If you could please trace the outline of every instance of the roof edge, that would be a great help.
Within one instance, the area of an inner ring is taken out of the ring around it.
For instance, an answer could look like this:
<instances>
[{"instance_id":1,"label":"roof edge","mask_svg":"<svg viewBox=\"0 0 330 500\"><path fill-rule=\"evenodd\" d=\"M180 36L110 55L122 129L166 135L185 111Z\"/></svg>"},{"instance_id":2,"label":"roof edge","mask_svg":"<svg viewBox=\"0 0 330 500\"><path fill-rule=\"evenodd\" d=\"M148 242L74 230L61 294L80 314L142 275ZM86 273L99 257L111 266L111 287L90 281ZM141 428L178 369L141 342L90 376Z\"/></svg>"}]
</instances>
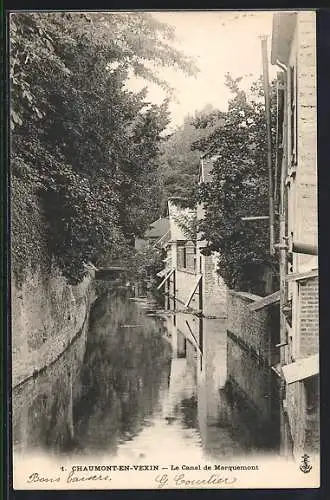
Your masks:
<instances>
[{"instance_id":1,"label":"roof edge","mask_svg":"<svg viewBox=\"0 0 330 500\"><path fill-rule=\"evenodd\" d=\"M273 18L272 29L271 58L271 64L276 65L278 62L287 65L290 53L290 45L292 41L298 17L298 12L282 12L274 14Z\"/></svg>"}]
</instances>

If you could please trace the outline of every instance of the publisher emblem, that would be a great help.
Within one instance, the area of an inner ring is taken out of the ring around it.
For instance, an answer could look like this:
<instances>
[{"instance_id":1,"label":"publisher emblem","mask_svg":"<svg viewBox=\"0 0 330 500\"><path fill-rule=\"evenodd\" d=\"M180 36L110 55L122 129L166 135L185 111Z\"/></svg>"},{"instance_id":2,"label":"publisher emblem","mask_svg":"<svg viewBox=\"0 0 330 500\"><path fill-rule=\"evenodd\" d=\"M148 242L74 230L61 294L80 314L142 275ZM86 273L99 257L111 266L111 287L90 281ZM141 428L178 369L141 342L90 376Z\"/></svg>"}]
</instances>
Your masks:
<instances>
[{"instance_id":1,"label":"publisher emblem","mask_svg":"<svg viewBox=\"0 0 330 500\"><path fill-rule=\"evenodd\" d=\"M305 454L302 457L302 462L300 466L300 470L304 473L308 473L311 471L312 467L309 462L309 455Z\"/></svg>"}]
</instances>

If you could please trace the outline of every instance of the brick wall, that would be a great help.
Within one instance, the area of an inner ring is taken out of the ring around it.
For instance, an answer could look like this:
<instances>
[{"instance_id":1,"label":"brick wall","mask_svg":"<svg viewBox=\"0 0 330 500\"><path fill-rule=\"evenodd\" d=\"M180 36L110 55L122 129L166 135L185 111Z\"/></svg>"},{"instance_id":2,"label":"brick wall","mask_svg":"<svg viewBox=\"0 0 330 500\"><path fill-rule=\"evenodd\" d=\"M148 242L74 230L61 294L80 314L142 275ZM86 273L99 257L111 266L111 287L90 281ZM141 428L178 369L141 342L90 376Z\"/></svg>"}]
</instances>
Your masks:
<instances>
[{"instance_id":1,"label":"brick wall","mask_svg":"<svg viewBox=\"0 0 330 500\"><path fill-rule=\"evenodd\" d=\"M300 315L298 329L298 334L300 334L298 354L297 358L302 358L319 353L319 305L318 282L318 277L315 278L306 280L305 282L300 282L299 287Z\"/></svg>"},{"instance_id":2,"label":"brick wall","mask_svg":"<svg viewBox=\"0 0 330 500\"><path fill-rule=\"evenodd\" d=\"M298 16L297 33L297 45L293 48L297 66L297 150L298 159L295 180L296 192L296 198L294 208L294 225L293 229L295 239L305 242L317 244L317 237L318 233L317 226L317 112L316 81L317 77L316 68L316 21L314 12L300 12ZM308 261L308 256L298 255L296 262L296 271Z\"/></svg>"},{"instance_id":3,"label":"brick wall","mask_svg":"<svg viewBox=\"0 0 330 500\"><path fill-rule=\"evenodd\" d=\"M300 11L297 16L297 25L294 43L291 48L290 65L295 64L297 80L297 159L296 174L289 192L289 232L293 232L293 240L317 244L318 233L317 222L317 106L316 89L316 17L314 12L308 12ZM319 352L318 292L318 277L297 283L299 294L294 290L295 284L290 285L290 290L293 294L293 309L295 316L292 332L294 339L296 360ZM308 420L310 416L306 410L306 388L307 380L287 385L286 390L287 418L289 422L294 454L299 460L303 452L308 452L306 445L306 437L308 429ZM311 256L295 254L293 260L293 271L298 272L311 261Z\"/></svg>"}]
</instances>

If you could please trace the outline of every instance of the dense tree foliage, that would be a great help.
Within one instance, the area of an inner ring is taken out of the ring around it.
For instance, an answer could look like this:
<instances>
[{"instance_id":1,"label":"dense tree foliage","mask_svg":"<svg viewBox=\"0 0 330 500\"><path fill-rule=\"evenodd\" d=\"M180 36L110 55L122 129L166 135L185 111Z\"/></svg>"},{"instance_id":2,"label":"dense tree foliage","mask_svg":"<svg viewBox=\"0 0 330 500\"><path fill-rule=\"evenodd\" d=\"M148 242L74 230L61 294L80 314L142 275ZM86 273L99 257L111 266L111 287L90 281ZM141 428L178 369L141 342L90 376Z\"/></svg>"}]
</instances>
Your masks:
<instances>
[{"instance_id":1,"label":"dense tree foliage","mask_svg":"<svg viewBox=\"0 0 330 500\"><path fill-rule=\"evenodd\" d=\"M184 207L194 207L196 202L195 191L199 176L200 162L200 152L192 149L192 144L207 135L210 131L195 126L194 123L208 116L213 110L212 105L208 105L201 111L197 112L193 115L187 115L182 125L176 128L174 132L163 140L160 147L161 155L161 171L163 202L164 205L169 197L175 197L178 203Z\"/></svg>"},{"instance_id":2,"label":"dense tree foliage","mask_svg":"<svg viewBox=\"0 0 330 500\"><path fill-rule=\"evenodd\" d=\"M198 132L192 123L192 117L187 116L182 126L177 128L161 145L162 158L161 159L162 165L163 197L164 205L169 197L173 197L191 200L191 194L198 178L199 168L199 152L191 150L191 144L199 138Z\"/></svg>"},{"instance_id":3,"label":"dense tree foliage","mask_svg":"<svg viewBox=\"0 0 330 500\"><path fill-rule=\"evenodd\" d=\"M199 227L203 237L208 242L204 252L219 251L219 272L230 287L254 291L254 286L258 277L258 273L267 267L274 268L274 264L269 252L269 221L242 221L242 217L249 216L269 215L268 198L268 180L266 128L262 84L261 80L255 82L248 94L239 87L240 79L234 80L227 74L227 84L233 95L226 113L214 112L195 123L197 127L207 128L212 127L211 134L196 143L195 147L204 152L207 158L213 158L212 182L199 185L199 200L205 206L205 216ZM272 107L272 129L275 137L275 108L276 102L275 85L270 88ZM215 120L221 125L214 127ZM221 115L222 121L218 122Z\"/></svg>"},{"instance_id":4,"label":"dense tree foliage","mask_svg":"<svg viewBox=\"0 0 330 500\"><path fill-rule=\"evenodd\" d=\"M22 182L32 182L37 188L48 224L49 248L57 263L71 283L77 283L84 275L83 262L91 260L96 264L106 256L110 258L122 252L123 245L132 241L135 235L141 235L148 224L158 216L161 197L157 160L161 135L168 123L167 102L159 106L152 105L146 101L146 90L134 94L127 89L126 82L130 75L134 74L151 79L161 85L166 86L157 74L157 65L172 65L191 74L194 70L190 61L171 47L173 34L167 26L157 22L151 15L143 13L93 14L67 13L15 13L10 18L11 40L10 52L12 155L12 174Z\"/></svg>"}]
</instances>

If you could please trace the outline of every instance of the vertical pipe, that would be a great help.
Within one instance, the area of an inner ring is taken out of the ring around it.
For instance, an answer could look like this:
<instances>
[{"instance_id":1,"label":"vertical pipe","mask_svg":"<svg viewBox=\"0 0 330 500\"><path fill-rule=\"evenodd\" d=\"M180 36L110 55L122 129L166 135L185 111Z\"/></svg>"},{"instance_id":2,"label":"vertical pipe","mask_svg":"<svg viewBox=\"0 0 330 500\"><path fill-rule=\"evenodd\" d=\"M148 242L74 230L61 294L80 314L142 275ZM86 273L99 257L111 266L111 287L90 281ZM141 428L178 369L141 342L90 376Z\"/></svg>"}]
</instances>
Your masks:
<instances>
[{"instance_id":1,"label":"vertical pipe","mask_svg":"<svg viewBox=\"0 0 330 500\"><path fill-rule=\"evenodd\" d=\"M176 272L174 269L173 276L173 311L176 311ZM175 314L174 316L174 323L175 321Z\"/></svg>"},{"instance_id":2,"label":"vertical pipe","mask_svg":"<svg viewBox=\"0 0 330 500\"><path fill-rule=\"evenodd\" d=\"M276 157L275 161L274 184L274 209L278 211L278 177L280 157L279 151L280 147L280 110L281 106L280 99L281 99L280 94L280 88L281 82L278 73L277 80L277 102L276 125L276 146L275 144L276 152L275 150Z\"/></svg>"},{"instance_id":3,"label":"vertical pipe","mask_svg":"<svg viewBox=\"0 0 330 500\"><path fill-rule=\"evenodd\" d=\"M287 112L286 112L288 104L287 98L287 94L284 90L283 115L283 150L281 171L280 192L280 242L285 244L287 236L287 220L288 216L287 209L287 189L285 183L287 173L288 155L288 125ZM281 297L280 301L281 315L281 322L280 326L281 330L280 341L285 344L287 342L286 319L285 315L282 312L283 306L287 305L288 297L288 285L286 280L286 276L288 273L288 260L287 249L284 247L280 249L280 283ZM287 347L281 350L281 363L286 365L287 359ZM286 72L283 72L283 83L284 89L287 88L287 77Z\"/></svg>"},{"instance_id":4,"label":"vertical pipe","mask_svg":"<svg viewBox=\"0 0 330 500\"><path fill-rule=\"evenodd\" d=\"M200 279L199 284L199 309L201 312L201 314L199 318L199 344L201 352L203 353L203 342L204 338L203 325L204 327L203 320L204 311L203 308L203 292L204 294L203 285L203 279Z\"/></svg>"},{"instance_id":5,"label":"vertical pipe","mask_svg":"<svg viewBox=\"0 0 330 500\"><path fill-rule=\"evenodd\" d=\"M287 172L289 154L288 151L288 115L287 76L286 69L281 67L283 70L283 85L284 89L283 112L283 150L281 166L280 195L280 242L285 244L287 235L287 219L288 215L287 208L288 201L287 196L287 189L285 183ZM280 342L284 344L280 351L280 361L281 365L285 365L289 360L288 346L286 345L288 341L287 334L287 321L282 308L287 304L288 298L288 284L286 280L286 276L288 272L288 250L284 247L280 249L280 289L281 293L280 300ZM288 456L290 452L290 427L285 409L282 402L286 399L286 387L284 381L281 382L281 408L280 417L281 423L280 427L281 441L281 455Z\"/></svg>"},{"instance_id":6,"label":"vertical pipe","mask_svg":"<svg viewBox=\"0 0 330 500\"><path fill-rule=\"evenodd\" d=\"M272 162L272 152L271 129L271 112L270 108L269 85L268 57L267 50L267 36L262 36L261 40L263 74L263 83L265 103L266 133L267 131L267 159L268 169L269 191L269 219L270 241L270 254L274 256L274 197L273 183Z\"/></svg>"}]
</instances>

